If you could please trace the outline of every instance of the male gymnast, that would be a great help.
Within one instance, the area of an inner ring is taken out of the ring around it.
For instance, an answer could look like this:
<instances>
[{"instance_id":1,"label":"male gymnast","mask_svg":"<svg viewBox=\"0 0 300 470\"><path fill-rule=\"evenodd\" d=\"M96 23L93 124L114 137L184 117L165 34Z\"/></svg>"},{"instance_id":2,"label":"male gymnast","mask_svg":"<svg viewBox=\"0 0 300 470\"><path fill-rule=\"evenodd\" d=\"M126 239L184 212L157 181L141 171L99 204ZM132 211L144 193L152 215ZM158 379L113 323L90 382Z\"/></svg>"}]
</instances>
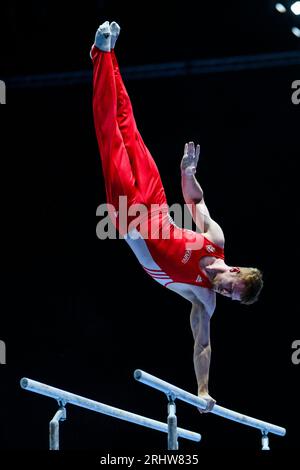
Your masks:
<instances>
[{"instance_id":1,"label":"male gymnast","mask_svg":"<svg viewBox=\"0 0 300 470\"><path fill-rule=\"evenodd\" d=\"M120 30L118 23L106 21L98 28L90 54L93 62L93 108L95 129L99 147L106 189L107 203L115 209L110 215L116 228L120 231L145 271L156 281L190 301L192 305L190 318L190 322L194 340L194 365L198 388L198 395L207 402L206 412L211 411L216 401L209 395L208 385L211 354L210 331L210 320L216 306L216 293L248 305L256 301L263 286L262 274L257 268L234 267L227 265L224 260L224 235L220 226L211 218L204 200L203 191L195 176L200 153L200 146L190 142L185 144L183 157L181 163L181 182L184 199L190 210L197 227L196 231L179 228L170 217L165 193L157 167L137 128L130 100L122 79L114 50ZM128 206L129 226L124 227L120 219L119 210L119 196L126 196ZM141 204L147 207L148 213L134 225L134 216L130 216L130 207ZM150 223L156 228L149 237L148 227ZM158 236L164 232L170 236Z\"/></svg>"}]
</instances>

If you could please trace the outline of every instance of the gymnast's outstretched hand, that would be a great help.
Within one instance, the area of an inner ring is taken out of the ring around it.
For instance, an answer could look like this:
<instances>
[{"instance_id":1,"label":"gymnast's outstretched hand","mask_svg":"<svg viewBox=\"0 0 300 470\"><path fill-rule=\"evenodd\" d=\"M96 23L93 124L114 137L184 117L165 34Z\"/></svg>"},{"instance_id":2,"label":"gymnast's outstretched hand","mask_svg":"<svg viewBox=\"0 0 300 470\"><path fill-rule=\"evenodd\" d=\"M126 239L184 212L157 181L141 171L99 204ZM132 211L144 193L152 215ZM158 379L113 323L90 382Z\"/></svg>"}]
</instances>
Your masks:
<instances>
[{"instance_id":1,"label":"gymnast's outstretched hand","mask_svg":"<svg viewBox=\"0 0 300 470\"><path fill-rule=\"evenodd\" d=\"M201 414L210 412L213 408L216 402L216 400L214 400L207 392L205 393L198 393L198 397L205 400L207 404L206 408L204 409L198 408L198 409Z\"/></svg>"},{"instance_id":2,"label":"gymnast's outstretched hand","mask_svg":"<svg viewBox=\"0 0 300 470\"><path fill-rule=\"evenodd\" d=\"M200 152L200 145L195 146L194 142L190 142L185 144L184 150L184 154L181 163L181 171L184 175L189 176L194 175L196 172L197 165L199 160Z\"/></svg>"}]
</instances>

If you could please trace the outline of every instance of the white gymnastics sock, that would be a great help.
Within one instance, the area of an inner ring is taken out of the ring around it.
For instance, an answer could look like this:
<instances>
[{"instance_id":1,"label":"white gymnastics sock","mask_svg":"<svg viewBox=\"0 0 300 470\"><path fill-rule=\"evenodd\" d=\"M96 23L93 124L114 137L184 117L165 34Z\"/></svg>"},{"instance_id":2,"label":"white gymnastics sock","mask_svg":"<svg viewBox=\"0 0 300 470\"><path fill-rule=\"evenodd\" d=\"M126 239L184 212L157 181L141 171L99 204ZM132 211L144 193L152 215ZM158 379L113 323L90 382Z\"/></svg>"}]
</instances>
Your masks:
<instances>
[{"instance_id":1,"label":"white gymnastics sock","mask_svg":"<svg viewBox=\"0 0 300 470\"><path fill-rule=\"evenodd\" d=\"M111 49L111 35L109 23L110 22L106 21L104 23L100 25L96 33L95 38L95 46L99 49L105 52L109 52Z\"/></svg>"},{"instance_id":2,"label":"white gymnastics sock","mask_svg":"<svg viewBox=\"0 0 300 470\"><path fill-rule=\"evenodd\" d=\"M111 49L114 49L116 41L117 41L120 31L120 27L116 22L112 22L110 25L111 39Z\"/></svg>"}]
</instances>

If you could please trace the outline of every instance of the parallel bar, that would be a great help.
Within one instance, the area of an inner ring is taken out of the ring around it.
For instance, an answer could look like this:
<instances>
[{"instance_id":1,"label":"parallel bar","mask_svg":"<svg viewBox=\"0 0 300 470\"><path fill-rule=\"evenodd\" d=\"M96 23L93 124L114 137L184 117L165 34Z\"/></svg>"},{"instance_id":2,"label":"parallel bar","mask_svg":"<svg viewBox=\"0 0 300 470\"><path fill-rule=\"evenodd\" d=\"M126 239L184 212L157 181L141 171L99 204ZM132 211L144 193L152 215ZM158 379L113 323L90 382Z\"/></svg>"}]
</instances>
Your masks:
<instances>
[{"instance_id":1,"label":"parallel bar","mask_svg":"<svg viewBox=\"0 0 300 470\"><path fill-rule=\"evenodd\" d=\"M172 395L173 399L179 399L196 407L204 409L206 408L206 401L169 383L158 378L141 370L135 370L134 375L135 379L147 385L163 392L168 395ZM216 404L210 413L212 413L230 420L252 427L257 428L266 433L271 433L283 436L287 433L284 428L256 419L239 413L225 408Z\"/></svg>"},{"instance_id":2,"label":"parallel bar","mask_svg":"<svg viewBox=\"0 0 300 470\"><path fill-rule=\"evenodd\" d=\"M107 405L57 388L26 378L22 378L20 384L23 389L53 398L64 403L64 405L68 403L77 406L110 416L122 420L130 422L162 432L168 433L168 428L167 424L136 414ZM201 435L178 427L178 436L190 440L198 442L201 440Z\"/></svg>"}]
</instances>

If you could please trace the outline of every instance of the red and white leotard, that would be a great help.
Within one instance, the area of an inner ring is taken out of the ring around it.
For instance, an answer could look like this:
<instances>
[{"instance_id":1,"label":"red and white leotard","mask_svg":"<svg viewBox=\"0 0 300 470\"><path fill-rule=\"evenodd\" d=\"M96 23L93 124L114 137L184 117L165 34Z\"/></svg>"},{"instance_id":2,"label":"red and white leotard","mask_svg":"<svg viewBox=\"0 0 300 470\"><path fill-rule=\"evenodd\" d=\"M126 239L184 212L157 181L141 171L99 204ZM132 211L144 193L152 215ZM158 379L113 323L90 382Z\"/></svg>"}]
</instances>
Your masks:
<instances>
[{"instance_id":1,"label":"red and white leotard","mask_svg":"<svg viewBox=\"0 0 300 470\"><path fill-rule=\"evenodd\" d=\"M209 240L202 234L177 227L169 215L165 193L157 167L138 130L135 121L130 100L121 77L114 51L110 52L102 52L94 46L92 50L92 57L94 65L93 85L94 87L93 102L94 122L101 158L106 190L107 202L115 208L113 219L114 224L120 230L119 211L119 196L127 196L129 206L135 204L142 204L148 208L148 216L133 228L122 231L128 244L138 259L145 271L155 280L166 287L172 283L183 283L207 288L211 288L211 282L200 267L200 259L207 256L224 259L224 250ZM148 223L155 224L156 234L160 231L170 234L166 239L162 236L153 236L144 237L145 229ZM134 218L127 217L129 223L134 222ZM152 210L153 205L159 206L159 210Z\"/></svg>"},{"instance_id":2,"label":"red and white leotard","mask_svg":"<svg viewBox=\"0 0 300 470\"><path fill-rule=\"evenodd\" d=\"M172 283L182 283L211 288L211 283L204 271L200 269L200 259L207 256L224 259L224 251L201 234L182 229L176 226L168 216L161 223L169 226L171 235L170 239L149 239L137 238L137 230L133 229L127 236L127 242L138 259L145 271L155 280L166 287ZM193 246L197 242L198 249L189 248L189 245Z\"/></svg>"}]
</instances>

